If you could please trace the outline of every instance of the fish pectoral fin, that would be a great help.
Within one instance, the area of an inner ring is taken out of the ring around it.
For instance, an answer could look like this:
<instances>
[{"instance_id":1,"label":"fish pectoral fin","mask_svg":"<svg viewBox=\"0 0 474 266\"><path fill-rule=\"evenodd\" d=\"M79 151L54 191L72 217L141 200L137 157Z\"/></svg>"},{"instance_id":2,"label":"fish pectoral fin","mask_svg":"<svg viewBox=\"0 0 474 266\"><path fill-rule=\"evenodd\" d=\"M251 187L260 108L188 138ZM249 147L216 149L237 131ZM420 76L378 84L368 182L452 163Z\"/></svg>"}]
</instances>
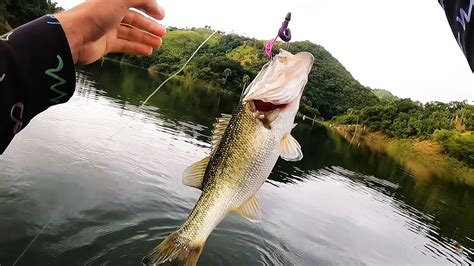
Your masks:
<instances>
[{"instance_id":1,"label":"fish pectoral fin","mask_svg":"<svg viewBox=\"0 0 474 266\"><path fill-rule=\"evenodd\" d=\"M183 176L183 184L188 186L193 187L200 189L202 189L202 184L204 175L208 164L210 159L210 157L209 156L195 163L186 169Z\"/></svg>"},{"instance_id":2,"label":"fish pectoral fin","mask_svg":"<svg viewBox=\"0 0 474 266\"><path fill-rule=\"evenodd\" d=\"M298 161L302 159L303 155L300 144L298 143L296 139L289 134L287 134L281 139L280 144L280 154L281 158L287 161Z\"/></svg>"},{"instance_id":3,"label":"fish pectoral fin","mask_svg":"<svg viewBox=\"0 0 474 266\"><path fill-rule=\"evenodd\" d=\"M243 217L252 222L261 222L262 218L262 215L260 207L256 195L254 195L248 200L238 208L234 210L234 211L238 213Z\"/></svg>"}]
</instances>

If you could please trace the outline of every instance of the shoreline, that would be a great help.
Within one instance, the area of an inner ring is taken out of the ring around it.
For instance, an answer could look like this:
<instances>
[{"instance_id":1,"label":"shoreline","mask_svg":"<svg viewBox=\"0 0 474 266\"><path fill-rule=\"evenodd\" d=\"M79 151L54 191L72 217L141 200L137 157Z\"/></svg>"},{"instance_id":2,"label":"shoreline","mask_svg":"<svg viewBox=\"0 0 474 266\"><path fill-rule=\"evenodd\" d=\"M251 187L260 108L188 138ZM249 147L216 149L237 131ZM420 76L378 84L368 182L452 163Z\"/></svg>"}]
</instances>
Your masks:
<instances>
[{"instance_id":1,"label":"shoreline","mask_svg":"<svg viewBox=\"0 0 474 266\"><path fill-rule=\"evenodd\" d=\"M204 80L198 79L194 79L184 75L176 75L173 79L177 80L183 83L183 84L192 83L197 85L203 87L214 90L218 92L230 95L234 95L239 96L235 92L223 88L210 83ZM169 78L172 74L163 73L156 70L152 67L146 68L130 63L124 60L118 60L108 57L104 57L100 60L100 64L103 64L104 61L108 61L119 64L119 65L124 66L136 68L147 72L151 76L159 77L158 76Z\"/></svg>"},{"instance_id":2,"label":"shoreline","mask_svg":"<svg viewBox=\"0 0 474 266\"><path fill-rule=\"evenodd\" d=\"M374 151L386 154L392 158L410 172L416 177L428 182L433 178L440 178L459 183L463 183L468 185L474 187L474 169L469 167L463 163L445 154L440 144L432 140L410 139L403 139L393 138L378 132L370 132L365 126L357 125L336 125L323 122L322 124L327 128L337 133L352 145L363 145Z\"/></svg>"}]
</instances>

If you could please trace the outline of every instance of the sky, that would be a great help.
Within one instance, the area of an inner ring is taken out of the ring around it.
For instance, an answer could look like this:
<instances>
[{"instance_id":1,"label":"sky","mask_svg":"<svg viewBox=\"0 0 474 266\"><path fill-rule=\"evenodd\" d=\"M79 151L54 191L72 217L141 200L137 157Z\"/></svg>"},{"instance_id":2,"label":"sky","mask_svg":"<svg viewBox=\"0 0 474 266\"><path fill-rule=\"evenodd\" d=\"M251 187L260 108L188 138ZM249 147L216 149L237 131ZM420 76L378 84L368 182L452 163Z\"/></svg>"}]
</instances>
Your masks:
<instances>
[{"instance_id":1,"label":"sky","mask_svg":"<svg viewBox=\"0 0 474 266\"><path fill-rule=\"evenodd\" d=\"M198 1L184 0L163 0L157 2L166 9L166 17L162 22L165 26L188 27L201 27L209 24L212 28L265 40L275 36L287 12L293 12L290 26L292 33L292 41L308 40L323 46L348 69L355 78L364 85L387 90L400 97L409 98L423 102L434 101L444 102L466 100L474 104L474 75L471 71L466 60L453 35L443 10L436 0L399 0L395 1L379 0L275 0L271 1L253 0L202 0ZM81 0L56 0L61 7L68 9L82 2Z\"/></svg>"}]
</instances>

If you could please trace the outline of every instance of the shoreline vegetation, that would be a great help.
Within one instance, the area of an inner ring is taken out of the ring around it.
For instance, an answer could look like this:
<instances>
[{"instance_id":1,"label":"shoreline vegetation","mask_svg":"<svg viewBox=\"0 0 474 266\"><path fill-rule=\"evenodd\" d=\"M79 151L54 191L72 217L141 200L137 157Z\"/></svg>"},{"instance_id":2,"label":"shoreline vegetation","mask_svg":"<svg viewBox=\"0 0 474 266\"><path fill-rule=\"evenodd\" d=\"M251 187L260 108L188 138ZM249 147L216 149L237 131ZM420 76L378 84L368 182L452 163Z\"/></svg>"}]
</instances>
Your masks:
<instances>
[{"instance_id":1,"label":"shoreline vegetation","mask_svg":"<svg viewBox=\"0 0 474 266\"><path fill-rule=\"evenodd\" d=\"M473 183L474 155L474 105L464 101L446 103L438 102L421 103L410 99L401 99L382 89L374 89L363 85L353 77L349 71L323 47L308 41L297 41L287 45L278 41L273 50L285 49L293 53L304 51L312 53L315 58L301 102L300 109L301 114L329 125L327 121L334 126L329 127L344 136L351 136L349 142L367 143L371 149L382 151L389 155L397 157L400 162L422 178L432 174L450 176ZM176 77L184 83L195 83L231 94L240 95L242 89L248 85L268 60L263 49L265 41L238 35L219 31L202 48L181 74ZM108 59L145 69L152 75L170 75L176 72L194 51L214 30L208 26L202 28L184 28L168 27L163 46L147 57L116 54L109 55ZM46 0L23 0L21 6L18 1L6 0L0 3L0 34L43 15L61 10L56 3ZM357 134L349 132L358 128ZM423 162L415 164L421 157Z\"/></svg>"},{"instance_id":2,"label":"shoreline vegetation","mask_svg":"<svg viewBox=\"0 0 474 266\"><path fill-rule=\"evenodd\" d=\"M363 145L374 151L382 153L392 158L418 178L428 182L434 177L441 178L445 178L449 181L466 184L470 186L474 187L474 169L462 162L446 154L441 144L433 140L427 139L402 139L388 136L380 132L375 131L371 131L366 127L362 125L340 125L327 122L320 123L327 128L337 133L352 145L357 147Z\"/></svg>"},{"instance_id":3,"label":"shoreline vegetation","mask_svg":"<svg viewBox=\"0 0 474 266\"><path fill-rule=\"evenodd\" d=\"M173 78L185 84L191 82L195 85L198 85L198 87L206 87L204 88L215 90L221 93L229 95L234 95L236 94L228 90L222 89L221 87L217 86L213 86L210 84L204 81L200 80L194 80L188 79L185 77L177 75ZM159 72L150 67L151 68L146 68L132 64L126 61L122 61L112 58L107 57L103 57L101 62L98 64L103 64L103 61L109 61L120 64L121 65L125 65L130 67L137 68L142 70L147 71L150 76L163 77L168 77L169 75Z\"/></svg>"}]
</instances>

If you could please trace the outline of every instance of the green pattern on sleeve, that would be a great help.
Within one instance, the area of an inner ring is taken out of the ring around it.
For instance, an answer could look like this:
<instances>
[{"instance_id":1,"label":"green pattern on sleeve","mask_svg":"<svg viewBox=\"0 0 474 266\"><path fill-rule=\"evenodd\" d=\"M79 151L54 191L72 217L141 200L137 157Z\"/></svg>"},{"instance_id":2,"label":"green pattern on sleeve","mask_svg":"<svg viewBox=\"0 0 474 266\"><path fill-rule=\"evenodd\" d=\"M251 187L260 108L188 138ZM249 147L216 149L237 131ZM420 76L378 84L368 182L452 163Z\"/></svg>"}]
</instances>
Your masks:
<instances>
[{"instance_id":1,"label":"green pattern on sleeve","mask_svg":"<svg viewBox=\"0 0 474 266\"><path fill-rule=\"evenodd\" d=\"M58 96L49 100L52 103L56 103L56 104L60 103L61 98L67 96L67 93L62 91L57 87L59 87L67 83L66 82L63 78L55 74L62 70L64 66L61 56L57 55L58 60L59 62L58 67L54 69L54 68L46 70L45 74L53 78L58 81L50 87L51 90L56 93L60 95Z\"/></svg>"}]
</instances>

